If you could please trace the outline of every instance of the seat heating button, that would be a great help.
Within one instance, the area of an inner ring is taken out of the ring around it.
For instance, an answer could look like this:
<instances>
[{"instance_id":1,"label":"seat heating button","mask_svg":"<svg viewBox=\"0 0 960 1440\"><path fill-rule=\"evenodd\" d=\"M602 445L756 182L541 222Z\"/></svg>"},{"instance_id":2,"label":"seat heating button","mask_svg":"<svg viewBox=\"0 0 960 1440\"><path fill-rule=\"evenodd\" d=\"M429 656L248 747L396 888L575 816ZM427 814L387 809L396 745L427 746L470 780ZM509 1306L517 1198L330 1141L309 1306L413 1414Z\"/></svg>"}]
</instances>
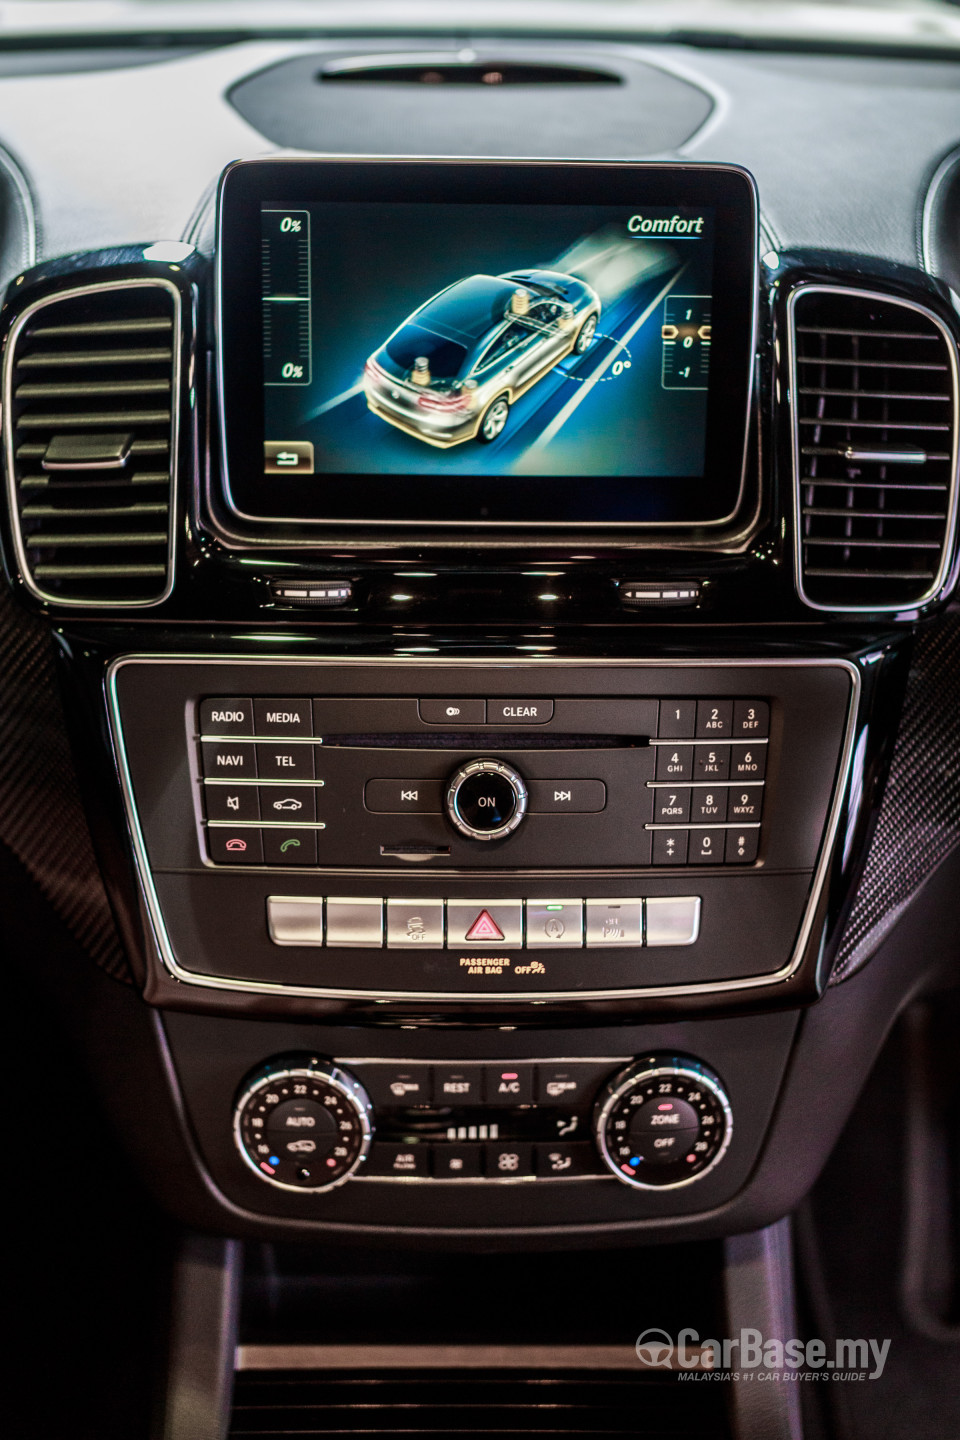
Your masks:
<instances>
[{"instance_id":1,"label":"seat heating button","mask_svg":"<svg viewBox=\"0 0 960 1440\"><path fill-rule=\"evenodd\" d=\"M693 944L698 938L700 922L701 902L700 897L646 897L646 943L648 947L684 946Z\"/></svg>"}]
</instances>

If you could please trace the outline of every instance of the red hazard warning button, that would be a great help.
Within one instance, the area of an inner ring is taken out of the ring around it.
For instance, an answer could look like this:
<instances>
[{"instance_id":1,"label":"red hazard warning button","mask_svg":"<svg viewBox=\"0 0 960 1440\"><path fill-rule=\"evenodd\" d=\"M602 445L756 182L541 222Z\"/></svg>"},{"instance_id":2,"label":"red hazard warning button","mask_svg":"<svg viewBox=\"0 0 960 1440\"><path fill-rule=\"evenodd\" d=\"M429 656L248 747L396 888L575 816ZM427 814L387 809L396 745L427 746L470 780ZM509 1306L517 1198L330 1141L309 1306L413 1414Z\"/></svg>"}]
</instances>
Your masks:
<instances>
[{"instance_id":1,"label":"red hazard warning button","mask_svg":"<svg viewBox=\"0 0 960 1440\"><path fill-rule=\"evenodd\" d=\"M501 941L505 938L502 931L485 908L480 913L474 923L467 932L465 939L470 941L485 940Z\"/></svg>"},{"instance_id":2,"label":"red hazard warning button","mask_svg":"<svg viewBox=\"0 0 960 1440\"><path fill-rule=\"evenodd\" d=\"M523 938L522 917L522 900L447 900L447 947L521 946Z\"/></svg>"}]
</instances>

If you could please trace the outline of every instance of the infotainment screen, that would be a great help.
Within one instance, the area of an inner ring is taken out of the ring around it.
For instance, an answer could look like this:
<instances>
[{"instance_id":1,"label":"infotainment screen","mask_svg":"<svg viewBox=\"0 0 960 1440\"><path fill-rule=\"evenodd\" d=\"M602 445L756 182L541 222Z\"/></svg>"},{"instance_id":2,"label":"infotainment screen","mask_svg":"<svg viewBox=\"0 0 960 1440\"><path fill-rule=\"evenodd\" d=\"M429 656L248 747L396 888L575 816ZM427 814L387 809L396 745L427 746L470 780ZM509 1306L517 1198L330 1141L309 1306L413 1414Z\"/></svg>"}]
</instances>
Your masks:
<instances>
[{"instance_id":1,"label":"infotainment screen","mask_svg":"<svg viewBox=\"0 0 960 1440\"><path fill-rule=\"evenodd\" d=\"M221 377L228 500L241 515L277 521L450 524L466 520L497 523L716 526L734 517L741 488L755 302L756 224L753 184L744 172L723 167L509 163L304 160L251 162L230 169L222 186L219 230Z\"/></svg>"}]
</instances>

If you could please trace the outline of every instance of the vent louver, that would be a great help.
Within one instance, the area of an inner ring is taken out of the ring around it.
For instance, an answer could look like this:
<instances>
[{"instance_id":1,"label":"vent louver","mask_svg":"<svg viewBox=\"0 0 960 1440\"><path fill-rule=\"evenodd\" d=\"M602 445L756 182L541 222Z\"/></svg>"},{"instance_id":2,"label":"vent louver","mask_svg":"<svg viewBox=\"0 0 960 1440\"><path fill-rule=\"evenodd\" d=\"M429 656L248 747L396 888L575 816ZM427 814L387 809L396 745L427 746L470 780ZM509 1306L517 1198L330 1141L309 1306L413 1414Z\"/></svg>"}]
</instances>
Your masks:
<instances>
[{"instance_id":1,"label":"vent louver","mask_svg":"<svg viewBox=\"0 0 960 1440\"><path fill-rule=\"evenodd\" d=\"M11 505L20 564L26 585L41 599L70 606L147 606L166 598L172 584L172 567L179 366L180 296L170 281L143 280L85 287L47 298L28 308L11 331L5 363L4 426Z\"/></svg>"},{"instance_id":2,"label":"vent louver","mask_svg":"<svg viewBox=\"0 0 960 1440\"><path fill-rule=\"evenodd\" d=\"M792 404L795 460L798 586L802 598L814 608L836 610L893 610L914 607L934 597L944 582L953 540L957 467L957 348L943 324L929 310L888 296L813 285L797 291L791 300Z\"/></svg>"}]
</instances>

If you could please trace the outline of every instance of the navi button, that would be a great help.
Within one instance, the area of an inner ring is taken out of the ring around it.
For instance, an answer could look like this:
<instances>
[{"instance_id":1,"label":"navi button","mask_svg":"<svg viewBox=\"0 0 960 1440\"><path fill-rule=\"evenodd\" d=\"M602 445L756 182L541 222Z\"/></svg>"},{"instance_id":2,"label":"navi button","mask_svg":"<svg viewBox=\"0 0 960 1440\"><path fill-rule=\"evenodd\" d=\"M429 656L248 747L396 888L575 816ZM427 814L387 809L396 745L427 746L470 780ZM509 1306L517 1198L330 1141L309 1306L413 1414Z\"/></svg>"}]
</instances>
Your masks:
<instances>
[{"instance_id":1,"label":"navi button","mask_svg":"<svg viewBox=\"0 0 960 1440\"><path fill-rule=\"evenodd\" d=\"M256 752L253 743L235 742L217 742L205 741L202 745L202 757L204 774L208 778L252 778L256 776Z\"/></svg>"}]
</instances>

